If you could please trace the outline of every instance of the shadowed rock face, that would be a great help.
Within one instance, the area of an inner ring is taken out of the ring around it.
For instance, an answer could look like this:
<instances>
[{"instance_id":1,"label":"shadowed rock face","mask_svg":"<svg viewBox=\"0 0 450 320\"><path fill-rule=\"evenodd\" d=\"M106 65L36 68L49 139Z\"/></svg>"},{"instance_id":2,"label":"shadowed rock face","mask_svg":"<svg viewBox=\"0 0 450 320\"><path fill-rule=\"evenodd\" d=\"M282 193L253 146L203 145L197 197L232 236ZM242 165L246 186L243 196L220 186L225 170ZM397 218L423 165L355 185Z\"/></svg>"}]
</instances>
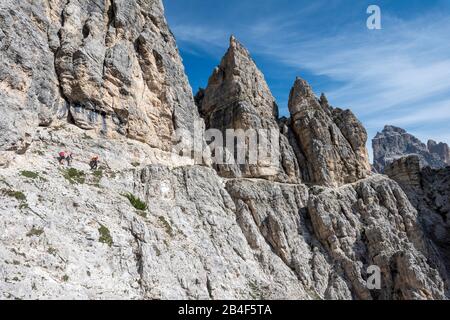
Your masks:
<instances>
[{"instance_id":1,"label":"shadowed rock face","mask_svg":"<svg viewBox=\"0 0 450 320\"><path fill-rule=\"evenodd\" d=\"M439 261L438 257L429 247L424 239L418 219L417 213L400 187L393 181L381 176L374 176L351 185L347 185L337 189L326 189L316 193L314 188L310 191L312 194L309 200L308 207L315 233L335 261L343 270L352 287L352 293L359 299L439 299L445 297L444 283L439 272L428 264L427 259ZM382 290L370 292L364 281L366 266L377 265L382 271Z\"/></svg>"},{"instance_id":2,"label":"shadowed rock face","mask_svg":"<svg viewBox=\"0 0 450 320\"><path fill-rule=\"evenodd\" d=\"M450 147L445 143L438 143L432 140L429 140L427 145L430 152L434 154L437 154L442 161L447 165L450 165Z\"/></svg>"},{"instance_id":3,"label":"shadowed rock face","mask_svg":"<svg viewBox=\"0 0 450 320\"><path fill-rule=\"evenodd\" d=\"M403 186L420 187L421 183L421 167L420 158L414 154L410 156L404 157L396 160L390 164L385 168L385 172L389 177L398 182Z\"/></svg>"},{"instance_id":4,"label":"shadowed rock face","mask_svg":"<svg viewBox=\"0 0 450 320\"><path fill-rule=\"evenodd\" d=\"M434 263L440 266L439 268L444 278L448 279L450 276L450 251L449 247L450 235L450 168L434 169L428 167L422 168L420 164L421 158L415 155L402 158L396 160L387 167L385 171L388 176L398 182L406 193L410 201L418 211L420 220L428 237L432 240L440 258L436 259Z\"/></svg>"},{"instance_id":5,"label":"shadowed rock face","mask_svg":"<svg viewBox=\"0 0 450 320\"><path fill-rule=\"evenodd\" d=\"M219 66L215 68L209 80L207 88L199 92L196 99L201 113L208 129L218 129L225 135L227 129L242 130L255 130L261 132L265 130L272 130L277 133L275 137L268 136L268 145L278 146L273 163L265 163L259 160L257 164L231 165L217 165L218 173L225 177L244 177L263 178L286 182L300 182L298 163L287 138L283 135L279 135L279 128L277 123L278 109L274 98L262 74L250 56L249 52L235 38L231 37L230 46Z\"/></svg>"},{"instance_id":6,"label":"shadowed rock face","mask_svg":"<svg viewBox=\"0 0 450 320\"><path fill-rule=\"evenodd\" d=\"M327 186L339 186L343 184L355 182L368 176L370 172L370 167L366 148L367 132L350 110L333 109L329 105L324 95L319 101L315 96L310 86L303 80L298 77L290 93L289 108L291 115L291 125L304 158L304 162L299 165L306 170L307 182Z\"/></svg>"},{"instance_id":7,"label":"shadowed rock face","mask_svg":"<svg viewBox=\"0 0 450 320\"><path fill-rule=\"evenodd\" d=\"M318 187L308 188L301 185L274 184L270 182L246 180L232 180L227 183L226 188L236 205L237 222L243 231L250 246L257 252L263 262L267 259L266 255L269 248L296 274L299 280L307 290L327 299L347 299L351 297L357 299L445 299L444 284L438 271L427 264L427 257L437 257L429 250L417 220L417 212L411 205L400 187L393 181L381 176L375 176L338 189ZM367 270L370 265L377 265L382 271L382 290L368 290L367 285Z\"/></svg>"},{"instance_id":8,"label":"shadowed rock face","mask_svg":"<svg viewBox=\"0 0 450 320\"><path fill-rule=\"evenodd\" d=\"M408 133L403 129L392 126L386 126L382 132L379 132L373 140L374 160L374 167L378 172L383 173L386 166L393 162L395 160L410 155L416 155L420 158L421 166L429 166L433 168L441 168L446 166L446 158L445 153L448 152L448 145L446 149L444 144L437 145L431 141L429 143L429 147L412 135Z\"/></svg>"}]
</instances>

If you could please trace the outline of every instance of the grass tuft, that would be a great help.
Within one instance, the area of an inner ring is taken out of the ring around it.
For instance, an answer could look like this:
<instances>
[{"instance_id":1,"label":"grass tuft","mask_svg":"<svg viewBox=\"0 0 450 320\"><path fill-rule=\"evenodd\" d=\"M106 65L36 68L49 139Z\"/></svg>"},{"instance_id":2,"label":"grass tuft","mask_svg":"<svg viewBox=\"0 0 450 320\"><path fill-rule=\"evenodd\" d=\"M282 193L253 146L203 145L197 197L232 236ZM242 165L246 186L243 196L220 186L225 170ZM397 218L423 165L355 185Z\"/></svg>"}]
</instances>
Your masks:
<instances>
[{"instance_id":1,"label":"grass tuft","mask_svg":"<svg viewBox=\"0 0 450 320\"><path fill-rule=\"evenodd\" d=\"M174 234L173 228L172 227L168 221L162 216L161 215L158 219L163 226L164 226L165 230L168 235L173 236Z\"/></svg>"},{"instance_id":2,"label":"grass tuft","mask_svg":"<svg viewBox=\"0 0 450 320\"><path fill-rule=\"evenodd\" d=\"M35 179L39 178L39 174L37 172L29 171L21 171L20 174L21 176L31 179Z\"/></svg>"},{"instance_id":3,"label":"grass tuft","mask_svg":"<svg viewBox=\"0 0 450 320\"><path fill-rule=\"evenodd\" d=\"M0 194L16 199L19 203L19 209L27 209L30 207L28 207L26 195L22 192L21 191L17 191L10 189L0 189Z\"/></svg>"},{"instance_id":4,"label":"grass tuft","mask_svg":"<svg viewBox=\"0 0 450 320\"><path fill-rule=\"evenodd\" d=\"M24 202L27 200L25 194L22 192L9 189L1 189L0 192L2 194L9 197L16 199L17 201Z\"/></svg>"},{"instance_id":5,"label":"grass tuft","mask_svg":"<svg viewBox=\"0 0 450 320\"><path fill-rule=\"evenodd\" d=\"M72 184L84 184L86 180L86 174L82 171L80 171L74 168L70 168L63 171L63 176Z\"/></svg>"},{"instance_id":6,"label":"grass tuft","mask_svg":"<svg viewBox=\"0 0 450 320\"><path fill-rule=\"evenodd\" d=\"M93 172L94 177L99 178L97 179L101 179L103 176L103 170L97 170Z\"/></svg>"},{"instance_id":7,"label":"grass tuft","mask_svg":"<svg viewBox=\"0 0 450 320\"><path fill-rule=\"evenodd\" d=\"M57 254L57 250L55 248L51 247L50 246L47 250L47 253L52 254L50 255L56 256Z\"/></svg>"},{"instance_id":8,"label":"grass tuft","mask_svg":"<svg viewBox=\"0 0 450 320\"><path fill-rule=\"evenodd\" d=\"M109 229L105 226L101 224L100 223L100 228L98 229L100 236L99 241L102 243L106 244L111 247L113 243L113 240L110 233Z\"/></svg>"},{"instance_id":9,"label":"grass tuft","mask_svg":"<svg viewBox=\"0 0 450 320\"><path fill-rule=\"evenodd\" d=\"M148 207L147 204L142 201L142 200L130 193L123 194L123 196L127 198L130 202L133 207L138 210L142 211L146 211Z\"/></svg>"}]
</instances>

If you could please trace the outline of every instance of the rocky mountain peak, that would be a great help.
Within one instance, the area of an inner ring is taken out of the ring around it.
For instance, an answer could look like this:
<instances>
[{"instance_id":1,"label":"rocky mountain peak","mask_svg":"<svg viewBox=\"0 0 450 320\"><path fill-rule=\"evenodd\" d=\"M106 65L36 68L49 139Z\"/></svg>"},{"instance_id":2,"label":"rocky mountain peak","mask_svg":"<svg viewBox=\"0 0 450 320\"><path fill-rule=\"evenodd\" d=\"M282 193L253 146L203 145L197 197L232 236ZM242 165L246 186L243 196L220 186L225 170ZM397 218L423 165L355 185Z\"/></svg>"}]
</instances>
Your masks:
<instances>
[{"instance_id":1,"label":"rocky mountain peak","mask_svg":"<svg viewBox=\"0 0 450 320\"><path fill-rule=\"evenodd\" d=\"M288 104L291 115L295 115L298 112L300 112L301 108L309 108L318 107L319 105L318 101L310 85L306 81L299 77L297 77L292 88L290 92L289 100L289 104Z\"/></svg>"},{"instance_id":2,"label":"rocky mountain peak","mask_svg":"<svg viewBox=\"0 0 450 320\"><path fill-rule=\"evenodd\" d=\"M272 118L278 116L278 108L274 98L265 80L264 76L251 57L249 52L233 35L230 39L230 45L219 66L215 68L209 80L201 106L201 112L204 114L226 107L237 101L247 101L254 106L257 113L264 118Z\"/></svg>"},{"instance_id":3,"label":"rocky mountain peak","mask_svg":"<svg viewBox=\"0 0 450 320\"><path fill-rule=\"evenodd\" d=\"M292 127L304 159L300 166L306 169L306 180L314 184L336 186L357 181L367 176L369 172L368 154L365 145L368 133L350 110L333 109L324 95L320 99L317 99L310 85L303 79L297 78L291 90L289 104Z\"/></svg>"},{"instance_id":4,"label":"rocky mountain peak","mask_svg":"<svg viewBox=\"0 0 450 320\"><path fill-rule=\"evenodd\" d=\"M433 168L441 168L447 165L446 159L448 159L448 147L444 144L439 145L431 141L426 145L416 137L401 128L389 125L387 125L382 132L377 133L376 137L372 140L374 155L374 168L380 173L384 172L386 166L390 164L395 160L410 155L416 155L419 157L422 167L429 166Z\"/></svg>"},{"instance_id":5,"label":"rocky mountain peak","mask_svg":"<svg viewBox=\"0 0 450 320\"><path fill-rule=\"evenodd\" d=\"M247 48L242 44L239 41L234 35L231 35L229 41L229 45L228 49L222 59L224 63L220 65L227 71L239 70L239 65L246 64L250 64L255 62L251 59L251 55ZM256 63L255 66L256 69Z\"/></svg>"},{"instance_id":6,"label":"rocky mountain peak","mask_svg":"<svg viewBox=\"0 0 450 320\"><path fill-rule=\"evenodd\" d=\"M292 92L295 94L306 96L314 96L313 90L312 88L307 81L298 76L297 76L294 82L292 89L291 93Z\"/></svg>"},{"instance_id":7,"label":"rocky mountain peak","mask_svg":"<svg viewBox=\"0 0 450 320\"><path fill-rule=\"evenodd\" d=\"M330 107L328 100L328 99L324 93L322 93L319 99L319 102L323 108L327 109L331 108Z\"/></svg>"},{"instance_id":8,"label":"rocky mountain peak","mask_svg":"<svg viewBox=\"0 0 450 320\"><path fill-rule=\"evenodd\" d=\"M242 55L242 57L246 57L247 59L251 59L250 54L250 53L238 40L234 35L231 35L229 41L229 48L227 53L225 54L228 55L233 55L236 57L238 57L237 52L240 52Z\"/></svg>"},{"instance_id":9,"label":"rocky mountain peak","mask_svg":"<svg viewBox=\"0 0 450 320\"><path fill-rule=\"evenodd\" d=\"M278 117L278 107L261 71L251 57L249 51L232 35L230 41L230 46L218 66L214 70L209 79L207 88L199 91L196 96L196 101L208 129L218 129L225 133L226 129L242 130L246 131L251 130L259 134L264 130L272 130L278 135L269 142L276 146L279 154L274 157L278 159L270 164L265 163L236 165L217 165L216 168L220 174L226 177L242 177L265 178L273 180L298 182L300 178L298 164L293 150L285 136L279 134Z\"/></svg>"},{"instance_id":10,"label":"rocky mountain peak","mask_svg":"<svg viewBox=\"0 0 450 320\"><path fill-rule=\"evenodd\" d=\"M382 133L381 134L395 133L402 134L407 134L407 131L401 128L394 126L390 125L386 125L384 128Z\"/></svg>"}]
</instances>

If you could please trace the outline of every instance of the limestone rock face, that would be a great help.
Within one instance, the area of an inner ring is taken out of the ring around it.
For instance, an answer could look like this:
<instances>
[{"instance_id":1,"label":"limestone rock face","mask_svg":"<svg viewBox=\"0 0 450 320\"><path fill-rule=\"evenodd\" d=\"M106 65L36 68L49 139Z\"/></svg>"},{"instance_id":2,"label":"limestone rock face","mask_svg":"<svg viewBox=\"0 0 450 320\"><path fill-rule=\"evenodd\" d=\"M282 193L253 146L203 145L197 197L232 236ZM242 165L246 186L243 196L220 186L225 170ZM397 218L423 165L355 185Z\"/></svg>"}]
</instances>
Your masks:
<instances>
[{"instance_id":1,"label":"limestone rock face","mask_svg":"<svg viewBox=\"0 0 450 320\"><path fill-rule=\"evenodd\" d=\"M442 158L438 152L435 152L436 148L444 150L443 146L439 147L430 142L430 149L418 139L412 135L406 132L406 130L392 126L385 126L384 130L378 133L373 140L374 160L374 167L379 173L383 173L386 166L393 162L395 160L408 155L416 155L420 158L421 166L430 166L433 168L440 168L446 166L445 157L442 153Z\"/></svg>"},{"instance_id":2,"label":"limestone rock face","mask_svg":"<svg viewBox=\"0 0 450 320\"><path fill-rule=\"evenodd\" d=\"M432 241L440 258L435 258L435 264L439 266L444 279L449 279L450 275L450 252L448 248L448 244L450 240L450 227L449 223L450 213L450 168L434 169L429 167L421 168L419 156L410 156L396 160L386 168L386 173L393 179L399 183L408 196L409 200L418 211L420 220L428 236Z\"/></svg>"},{"instance_id":3,"label":"limestone rock face","mask_svg":"<svg viewBox=\"0 0 450 320\"><path fill-rule=\"evenodd\" d=\"M273 155L273 160L267 160L262 157L258 157L258 161L232 164L218 164L216 167L219 174L225 177L250 177L289 182L299 182L299 170L296 158L286 136L280 134L277 122L278 116L278 108L264 77L250 56L249 52L235 38L231 37L230 46L220 64L214 71L209 80L207 88L199 92L196 99L202 116L204 117L207 129L216 129L221 131L225 137L227 129L247 131L252 129L258 136L258 141L263 145L265 138L265 144L270 145L269 152L274 146ZM266 138L259 135L266 132ZM276 133L273 137L270 132Z\"/></svg>"},{"instance_id":4,"label":"limestone rock face","mask_svg":"<svg viewBox=\"0 0 450 320\"><path fill-rule=\"evenodd\" d=\"M58 79L54 69L54 60L48 33L53 20L58 20L59 15L58 8L61 1L23 1L6 0L0 2L0 108L1 112L0 123L0 150L9 150L24 154L29 146L35 128L40 125L45 126L50 124L59 111L64 115L65 101L60 97Z\"/></svg>"},{"instance_id":5,"label":"limestone rock face","mask_svg":"<svg viewBox=\"0 0 450 320\"><path fill-rule=\"evenodd\" d=\"M437 142L433 140L429 140L427 144L428 148L429 151L434 154L437 154L440 158L446 165L450 165L450 147L445 143L437 143Z\"/></svg>"},{"instance_id":6,"label":"limestone rock face","mask_svg":"<svg viewBox=\"0 0 450 320\"><path fill-rule=\"evenodd\" d=\"M316 235L337 263L341 266L353 287L352 293L359 299L440 299L445 298L445 288L444 283L438 271L428 264L427 259L433 254L424 240L419 223L417 221L418 215L399 186L394 182L381 176L375 176L338 189L313 190L310 198L308 207ZM381 291L371 291L367 289L367 268L371 265L379 266L383 275Z\"/></svg>"},{"instance_id":7,"label":"limestone rock face","mask_svg":"<svg viewBox=\"0 0 450 320\"><path fill-rule=\"evenodd\" d=\"M236 220L234 202L213 170L198 166L172 167L169 154L164 165L163 152L152 156L153 150L133 141L131 147L125 140L121 149L126 156L138 151L145 160L153 158L151 166L134 164L139 158L128 158L117 154L118 145L107 140L90 140L77 147L79 131L72 128L66 134L64 129L54 133L43 129L38 142L34 142L26 155L17 156L7 171L2 169L0 177L0 276L0 298L5 299L269 299L308 299L312 298L297 279L296 275L271 249L265 249L265 261L252 249ZM83 179L70 180L65 167L56 168L53 159L41 156L36 152L40 150L57 151L59 138L64 141L77 153L73 166ZM96 143L102 143L102 164L99 172L90 172L87 161L89 154L98 151ZM130 192L149 205L145 212L135 209L123 195ZM23 169L37 173L35 178L21 175Z\"/></svg>"},{"instance_id":8,"label":"limestone rock face","mask_svg":"<svg viewBox=\"0 0 450 320\"><path fill-rule=\"evenodd\" d=\"M438 249L441 258L442 264L441 268L446 270L446 278L450 280L450 250L448 244L450 240L450 168L434 169L427 167L422 170L421 174L422 180L422 193L417 193L420 201L417 206L422 218L423 224L426 231ZM412 203L415 203L412 193L410 196Z\"/></svg>"},{"instance_id":9,"label":"limestone rock face","mask_svg":"<svg viewBox=\"0 0 450 320\"><path fill-rule=\"evenodd\" d=\"M173 36L167 26L161 2L157 0L145 1L122 1L110 0L100 4L81 1L70 1L63 11L63 20L59 34L61 46L57 49L55 63L64 96L70 104L70 115L75 124L85 129L96 129L106 133L116 132L162 149L169 149L174 129L192 126L196 114L190 88L187 82Z\"/></svg>"},{"instance_id":10,"label":"limestone rock face","mask_svg":"<svg viewBox=\"0 0 450 320\"><path fill-rule=\"evenodd\" d=\"M337 189L312 187L300 184L287 184L255 179L221 179L213 170L183 162L185 158L175 159L172 155L132 140L100 138L75 126L67 124L61 128L40 128L25 155L14 154L8 166L0 170L0 274L0 291L4 299L182 299L326 299L435 298L442 297L442 282L433 267L423 260L427 251L421 231L415 220L417 214L395 182L379 176ZM364 290L367 277L364 271L371 262L381 266L387 282L379 293ZM69 168L60 165L49 155L56 155L62 143L75 153L73 168L76 174L69 174ZM148 205L146 212L135 209L124 195L130 192ZM91 154L99 154L101 161L100 171L89 171L88 161ZM394 281L390 278L396 269L385 267L388 260L400 270ZM394 283L402 294L391 295Z\"/></svg>"},{"instance_id":11,"label":"limestone rock face","mask_svg":"<svg viewBox=\"0 0 450 320\"><path fill-rule=\"evenodd\" d=\"M410 156L404 157L396 160L390 164L385 168L385 173L392 179L398 182L403 186L416 187L420 187L421 181L421 167L420 158L414 154Z\"/></svg>"},{"instance_id":12,"label":"limestone rock face","mask_svg":"<svg viewBox=\"0 0 450 320\"><path fill-rule=\"evenodd\" d=\"M274 252L284 264L294 271L299 281L312 297L324 299L352 299L352 288L347 282L340 269L335 267L328 253L316 238L307 209L309 194L308 188L303 185L274 184L266 181L238 180L230 180L225 187L235 202L237 222L243 231L251 248L255 250L262 261L267 261L270 252Z\"/></svg>"},{"instance_id":13,"label":"limestone rock face","mask_svg":"<svg viewBox=\"0 0 450 320\"><path fill-rule=\"evenodd\" d=\"M306 182L327 186L338 186L348 183L352 183L364 178L369 175L370 167L366 148L367 132L350 110L345 111L338 109L334 109L328 105L328 100L323 96L319 101L315 96L310 85L298 77L290 93L289 106L291 117L291 125L294 132L305 162L299 165L307 170L304 174Z\"/></svg>"},{"instance_id":14,"label":"limestone rock face","mask_svg":"<svg viewBox=\"0 0 450 320\"><path fill-rule=\"evenodd\" d=\"M6 63L2 65L2 108L31 111L18 119L2 119L2 130L6 132L0 146L4 149L22 150L28 136L25 127L48 126L58 116L86 130L92 130L110 137L121 135L147 143L154 147L169 151L174 130L183 129L193 132L194 122L198 115L175 41L167 25L160 0L136 1L109 0L103 1L23 1L14 5L16 10L7 10L13 1L2 1L2 54ZM8 112L10 118L18 112ZM22 28L14 28L19 23Z\"/></svg>"}]
</instances>

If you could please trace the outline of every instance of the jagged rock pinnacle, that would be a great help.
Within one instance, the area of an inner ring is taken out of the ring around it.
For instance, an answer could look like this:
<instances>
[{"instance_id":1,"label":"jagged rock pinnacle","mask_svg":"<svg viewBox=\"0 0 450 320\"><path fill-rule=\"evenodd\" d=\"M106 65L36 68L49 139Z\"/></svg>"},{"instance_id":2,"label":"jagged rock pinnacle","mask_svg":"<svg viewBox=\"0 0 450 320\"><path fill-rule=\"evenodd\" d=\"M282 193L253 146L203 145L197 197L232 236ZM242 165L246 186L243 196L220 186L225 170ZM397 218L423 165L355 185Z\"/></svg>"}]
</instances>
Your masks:
<instances>
[{"instance_id":1,"label":"jagged rock pinnacle","mask_svg":"<svg viewBox=\"0 0 450 320\"><path fill-rule=\"evenodd\" d=\"M324 109L329 109L330 107L329 102L325 94L323 93L322 93L319 99L319 102Z\"/></svg>"},{"instance_id":2,"label":"jagged rock pinnacle","mask_svg":"<svg viewBox=\"0 0 450 320\"><path fill-rule=\"evenodd\" d=\"M277 121L278 117L278 107L261 71L251 57L249 52L235 37L231 36L229 49L223 57L219 66L215 68L209 80L208 85L204 92L198 95L200 103L200 113L204 116L207 127L223 130L230 129L240 129L249 130L270 129L279 130ZM292 148L285 139L281 137L280 141L271 141L275 145L280 145L280 165L281 170L275 169L273 165L263 165L235 167L231 166L220 166L218 170L222 175L229 177L266 177L270 179L280 179L286 181L299 181L298 165Z\"/></svg>"},{"instance_id":3,"label":"jagged rock pinnacle","mask_svg":"<svg viewBox=\"0 0 450 320\"><path fill-rule=\"evenodd\" d=\"M292 119L292 126L305 157L304 167L308 167L308 176L312 183L331 186L336 186L357 181L367 176L370 170L367 150L365 146L367 139L367 133L362 125L356 118L350 110L331 109L323 94L321 101L317 99L310 85L304 80L297 77L290 93L289 108ZM324 105L325 100L327 104L326 109Z\"/></svg>"},{"instance_id":4,"label":"jagged rock pinnacle","mask_svg":"<svg viewBox=\"0 0 450 320\"><path fill-rule=\"evenodd\" d=\"M237 42L237 40L235 36L233 35L231 35L230 38L230 46L232 46L236 44Z\"/></svg>"},{"instance_id":5,"label":"jagged rock pinnacle","mask_svg":"<svg viewBox=\"0 0 450 320\"><path fill-rule=\"evenodd\" d=\"M297 77L292 88L290 92L289 103L289 108L291 115L294 115L300 111L300 108L307 106L311 106L315 107L319 105L317 100L311 87L306 81L299 77Z\"/></svg>"},{"instance_id":6,"label":"jagged rock pinnacle","mask_svg":"<svg viewBox=\"0 0 450 320\"><path fill-rule=\"evenodd\" d=\"M450 165L450 148L448 144L442 142L438 143L437 142L433 140L429 140L427 144L427 145L429 152L434 153L432 154L437 154L440 158L446 165Z\"/></svg>"},{"instance_id":7,"label":"jagged rock pinnacle","mask_svg":"<svg viewBox=\"0 0 450 320\"><path fill-rule=\"evenodd\" d=\"M277 110L275 100L265 80L264 76L251 57L249 51L233 36L230 37L230 46L226 53L222 59L220 64L214 71L209 80L205 93L201 108L203 114L207 114L215 109L219 109L237 101L248 101L263 118L270 118L277 114Z\"/></svg>"}]
</instances>

